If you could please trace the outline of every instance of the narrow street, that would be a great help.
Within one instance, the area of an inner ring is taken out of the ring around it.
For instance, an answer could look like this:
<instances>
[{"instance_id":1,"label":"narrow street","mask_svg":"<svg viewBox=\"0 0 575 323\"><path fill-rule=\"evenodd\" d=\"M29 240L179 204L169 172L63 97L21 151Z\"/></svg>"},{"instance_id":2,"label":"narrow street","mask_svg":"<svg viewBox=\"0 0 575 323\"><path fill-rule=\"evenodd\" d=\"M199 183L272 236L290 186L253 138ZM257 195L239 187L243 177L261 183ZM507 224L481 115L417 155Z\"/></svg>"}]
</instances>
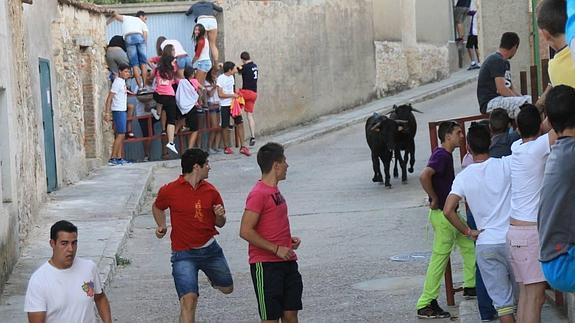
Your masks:
<instances>
[{"instance_id":1,"label":"narrow street","mask_svg":"<svg viewBox=\"0 0 575 323\"><path fill-rule=\"evenodd\" d=\"M475 84L470 84L453 92L414 106L425 113L416 115L418 125L415 172L408 175L408 184L402 185L399 179L392 179L392 190L371 182L373 176L369 149L365 141L364 124L359 124L312 141L289 147L286 152L289 167L287 180L280 184L280 189L287 200L293 234L302 238L302 245L298 251L300 270L304 281L303 310L300 314L300 322L416 322L415 304L421 290L433 233L431 226L427 231L427 212L424 193L419 184L418 175L430 154L428 121L477 114ZM239 238L239 224L246 196L260 174L253 152L252 157L215 155L210 157L211 170L209 180L220 190L226 206L228 221L217 238L223 249L233 273L235 289L231 295L224 295L210 288L205 276L200 274L200 298L196 319L201 322L257 322L259 318L247 260L247 243ZM171 274L169 236L160 241L154 237L155 225L150 211L135 218L133 231L122 256L127 264L118 268L108 292L115 322L177 322L179 306ZM160 186L176 178L180 172L180 166L157 170L147 210ZM456 282L460 280L460 258L456 252L453 261ZM458 308L447 308L442 287L439 303L456 316ZM414 253L424 257L406 257Z\"/></svg>"}]
</instances>

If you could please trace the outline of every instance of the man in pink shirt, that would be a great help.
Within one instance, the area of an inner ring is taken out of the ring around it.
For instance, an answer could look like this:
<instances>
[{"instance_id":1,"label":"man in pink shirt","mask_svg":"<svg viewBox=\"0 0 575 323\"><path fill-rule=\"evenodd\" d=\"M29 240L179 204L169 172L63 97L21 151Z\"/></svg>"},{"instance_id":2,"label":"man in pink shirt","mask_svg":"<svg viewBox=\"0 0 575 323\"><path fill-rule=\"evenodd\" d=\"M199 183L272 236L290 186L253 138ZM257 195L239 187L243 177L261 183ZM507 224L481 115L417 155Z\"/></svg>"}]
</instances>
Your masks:
<instances>
[{"instance_id":1,"label":"man in pink shirt","mask_svg":"<svg viewBox=\"0 0 575 323\"><path fill-rule=\"evenodd\" d=\"M282 322L298 323L298 311L302 309L302 298L303 285L301 276L298 270L297 257L294 250L298 248L301 242L299 238L291 235L287 206L286 202L277 186L278 182L285 179L288 166L282 145L275 143L267 143L258 150L257 161L262 173L262 177L252 189L247 198L245 210L241 221L240 236L249 242L249 260L252 279L258 303L259 313L262 322L279 322L281 317Z\"/></svg>"}]
</instances>

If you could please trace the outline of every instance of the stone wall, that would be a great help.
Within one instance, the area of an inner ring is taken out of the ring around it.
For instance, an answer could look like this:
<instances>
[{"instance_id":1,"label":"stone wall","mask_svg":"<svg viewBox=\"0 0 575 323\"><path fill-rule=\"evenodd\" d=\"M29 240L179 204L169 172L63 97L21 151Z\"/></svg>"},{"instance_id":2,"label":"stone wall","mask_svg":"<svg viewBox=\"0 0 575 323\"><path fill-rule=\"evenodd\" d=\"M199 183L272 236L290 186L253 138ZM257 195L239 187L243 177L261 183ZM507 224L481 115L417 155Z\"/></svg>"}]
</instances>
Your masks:
<instances>
[{"instance_id":1,"label":"stone wall","mask_svg":"<svg viewBox=\"0 0 575 323\"><path fill-rule=\"evenodd\" d=\"M448 51L447 46L437 46L426 44L418 44L416 48L405 49L400 42L375 41L376 63L376 80L375 85L378 96L384 96L427 83L447 78L449 75Z\"/></svg>"},{"instance_id":2,"label":"stone wall","mask_svg":"<svg viewBox=\"0 0 575 323\"><path fill-rule=\"evenodd\" d=\"M101 119L104 102L108 87L106 78L104 58L105 36L105 19L97 7L83 4L75 0L49 0L35 1L31 4L23 4L21 0L0 1L0 47L9 63L0 65L0 134L3 139L0 143L0 276L0 290L19 255L19 246L28 234L47 191L44 150L42 104L40 87L39 60L49 61L51 76L51 96L54 119L58 180L58 186L74 183L87 174L86 146L92 146L90 157L98 159L100 163L106 159L111 142L110 125L104 126ZM91 138L86 135L88 127Z\"/></svg>"},{"instance_id":3,"label":"stone wall","mask_svg":"<svg viewBox=\"0 0 575 323\"><path fill-rule=\"evenodd\" d=\"M7 33L2 35L2 47L6 57L11 59L11 63L3 67L3 79L10 83L0 85L4 90L4 102L0 102L0 122L2 123L3 140L7 142L2 145L0 153L2 157L2 168L7 167L10 171L2 170L2 204L0 208L0 273L0 286L4 282L17 259L18 251L18 241L24 238L29 231L32 218L45 194L45 180L42 150L40 144L39 128L41 124L34 102L31 87L33 76L32 72L37 72L37 68L30 68L26 36L22 31L27 30L21 0L8 0L0 3L3 7L0 11L0 18Z\"/></svg>"},{"instance_id":4,"label":"stone wall","mask_svg":"<svg viewBox=\"0 0 575 323\"><path fill-rule=\"evenodd\" d=\"M77 8L71 5L58 5L59 12L58 17L52 24L52 39L54 46L54 68L57 86L55 94L58 98L59 105L58 126L56 137L60 144L60 155L59 162L64 184L75 182L87 174L88 169L87 158L95 158L101 161L105 160L111 145L111 132L110 124L103 124L102 113L108 89L108 83L106 79L105 48L107 44L105 36L105 19L104 15Z\"/></svg>"},{"instance_id":5,"label":"stone wall","mask_svg":"<svg viewBox=\"0 0 575 323\"><path fill-rule=\"evenodd\" d=\"M452 12L452 0L416 0L416 19L417 41L444 46L448 40L452 40L454 35ZM395 0L375 0L373 3L373 14L374 32L375 40L380 41L401 41L401 1Z\"/></svg>"},{"instance_id":6,"label":"stone wall","mask_svg":"<svg viewBox=\"0 0 575 323\"><path fill-rule=\"evenodd\" d=\"M371 0L311 0L251 1L229 0L224 3L225 58L239 63L241 51L247 50L259 67L258 98L255 114L259 131L267 132L299 124L325 114L352 107L368 101L374 97L375 63L373 39L373 8Z\"/></svg>"},{"instance_id":7,"label":"stone wall","mask_svg":"<svg viewBox=\"0 0 575 323\"><path fill-rule=\"evenodd\" d=\"M509 1L478 1L478 7L480 16L478 17L480 28L478 38L479 38L480 54L486 56L494 52L498 49L501 36L504 32L510 31L515 32L520 36L520 45L516 55L510 60L514 86L519 90L519 71L528 71L532 61L532 55L530 47L530 18L529 5L530 1L516 0Z\"/></svg>"}]
</instances>

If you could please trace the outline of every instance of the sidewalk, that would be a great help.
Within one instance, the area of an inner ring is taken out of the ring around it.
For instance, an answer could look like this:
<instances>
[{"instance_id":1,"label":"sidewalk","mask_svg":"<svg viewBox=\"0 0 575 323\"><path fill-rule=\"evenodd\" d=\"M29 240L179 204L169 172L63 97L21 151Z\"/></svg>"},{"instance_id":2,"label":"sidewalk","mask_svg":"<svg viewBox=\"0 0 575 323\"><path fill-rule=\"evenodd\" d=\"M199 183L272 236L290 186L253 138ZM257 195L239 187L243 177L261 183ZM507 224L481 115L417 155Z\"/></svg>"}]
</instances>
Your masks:
<instances>
[{"instance_id":1,"label":"sidewalk","mask_svg":"<svg viewBox=\"0 0 575 323\"><path fill-rule=\"evenodd\" d=\"M21 255L0 297L0 322L22 322L26 321L23 305L28 280L33 271L51 256L49 241L49 228L56 221L62 219L69 220L78 226L79 234L78 256L91 259L97 263L100 275L105 286L110 282L116 267L117 257L125 241L131 226L134 215L138 213L144 201L152 179L154 169L168 164L173 165L177 161L141 163L112 167L103 167L96 170L88 178L50 194L49 199L43 206L26 244L21 249ZM337 114L329 115L297 128L293 128L259 140L259 145L273 140L290 146L366 120L374 112L386 112L395 104L415 103L430 99L470 83L476 79L477 73L462 70L453 74L448 79L416 88Z\"/></svg>"}]
</instances>

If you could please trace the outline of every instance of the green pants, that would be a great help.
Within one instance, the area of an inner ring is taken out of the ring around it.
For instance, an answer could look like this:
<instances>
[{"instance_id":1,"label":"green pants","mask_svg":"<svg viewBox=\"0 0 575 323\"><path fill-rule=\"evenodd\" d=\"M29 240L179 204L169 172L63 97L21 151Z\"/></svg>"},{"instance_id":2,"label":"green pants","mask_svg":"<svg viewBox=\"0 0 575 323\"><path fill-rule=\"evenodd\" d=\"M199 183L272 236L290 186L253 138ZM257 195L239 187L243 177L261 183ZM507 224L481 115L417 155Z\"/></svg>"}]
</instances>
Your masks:
<instances>
[{"instance_id":1,"label":"green pants","mask_svg":"<svg viewBox=\"0 0 575 323\"><path fill-rule=\"evenodd\" d=\"M429 214L429 218L434 230L434 236L432 254L428 267L426 277L422 294L417 303L417 310L425 307L438 297L442 278L443 278L449 258L455 244L459 247L464 265L464 287L471 288L475 287L475 247L473 241L459 232L445 217L442 210L430 210Z\"/></svg>"}]
</instances>

